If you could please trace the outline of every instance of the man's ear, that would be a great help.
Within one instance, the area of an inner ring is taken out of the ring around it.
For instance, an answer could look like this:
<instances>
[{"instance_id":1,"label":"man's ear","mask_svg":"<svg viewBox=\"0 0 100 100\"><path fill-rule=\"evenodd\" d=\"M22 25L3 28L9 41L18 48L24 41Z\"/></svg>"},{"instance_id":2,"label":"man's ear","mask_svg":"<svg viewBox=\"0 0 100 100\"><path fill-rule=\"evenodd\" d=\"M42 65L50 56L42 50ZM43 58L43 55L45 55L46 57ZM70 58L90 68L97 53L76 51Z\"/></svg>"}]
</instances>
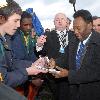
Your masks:
<instances>
[{"instance_id":1,"label":"man's ear","mask_svg":"<svg viewBox=\"0 0 100 100\"><path fill-rule=\"evenodd\" d=\"M6 18L2 15L0 15L0 25L5 23L6 22Z\"/></svg>"}]
</instances>

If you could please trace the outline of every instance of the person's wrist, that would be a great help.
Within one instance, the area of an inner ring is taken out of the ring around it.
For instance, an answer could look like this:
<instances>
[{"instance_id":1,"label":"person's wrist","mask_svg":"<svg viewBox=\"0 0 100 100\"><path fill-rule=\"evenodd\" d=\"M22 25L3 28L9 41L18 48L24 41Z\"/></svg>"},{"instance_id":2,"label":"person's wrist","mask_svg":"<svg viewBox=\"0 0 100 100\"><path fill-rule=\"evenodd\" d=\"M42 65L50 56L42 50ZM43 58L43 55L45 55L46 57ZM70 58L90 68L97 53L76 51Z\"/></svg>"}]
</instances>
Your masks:
<instances>
[{"instance_id":1,"label":"person's wrist","mask_svg":"<svg viewBox=\"0 0 100 100\"><path fill-rule=\"evenodd\" d=\"M36 70L31 67L28 68L26 68L26 70L29 76L30 75L37 75L37 73L33 70Z\"/></svg>"},{"instance_id":2,"label":"person's wrist","mask_svg":"<svg viewBox=\"0 0 100 100\"><path fill-rule=\"evenodd\" d=\"M37 46L40 47L44 45L45 44L40 43L36 43Z\"/></svg>"},{"instance_id":3,"label":"person's wrist","mask_svg":"<svg viewBox=\"0 0 100 100\"><path fill-rule=\"evenodd\" d=\"M30 68L26 68L26 70L28 74L29 76L30 74Z\"/></svg>"}]
</instances>

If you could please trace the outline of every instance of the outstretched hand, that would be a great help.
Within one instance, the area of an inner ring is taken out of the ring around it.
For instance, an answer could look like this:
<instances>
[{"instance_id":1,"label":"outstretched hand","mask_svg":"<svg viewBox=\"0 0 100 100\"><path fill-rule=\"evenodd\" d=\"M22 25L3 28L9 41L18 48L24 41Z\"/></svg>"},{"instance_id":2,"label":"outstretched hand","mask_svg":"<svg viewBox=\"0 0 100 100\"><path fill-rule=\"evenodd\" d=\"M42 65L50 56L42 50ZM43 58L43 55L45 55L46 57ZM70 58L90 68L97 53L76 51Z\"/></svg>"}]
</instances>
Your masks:
<instances>
[{"instance_id":1,"label":"outstretched hand","mask_svg":"<svg viewBox=\"0 0 100 100\"><path fill-rule=\"evenodd\" d=\"M55 68L56 67L56 63L54 59L52 57L49 61L48 66L49 64L49 68Z\"/></svg>"},{"instance_id":2,"label":"outstretched hand","mask_svg":"<svg viewBox=\"0 0 100 100\"><path fill-rule=\"evenodd\" d=\"M27 68L27 71L29 75L36 75L40 73L47 73L49 71L44 68L45 64L45 60L44 59L40 57L39 59L34 62L31 66L32 67Z\"/></svg>"},{"instance_id":3,"label":"outstretched hand","mask_svg":"<svg viewBox=\"0 0 100 100\"><path fill-rule=\"evenodd\" d=\"M40 35L42 36L38 37L37 41L37 45L40 46L44 45L44 44L46 41L47 36L45 35Z\"/></svg>"},{"instance_id":4,"label":"outstretched hand","mask_svg":"<svg viewBox=\"0 0 100 100\"><path fill-rule=\"evenodd\" d=\"M56 78L60 78L69 76L68 75L68 70L67 69L63 69L63 68L57 66L55 61L52 57L49 62L49 68L53 69L48 72L50 73Z\"/></svg>"},{"instance_id":5,"label":"outstretched hand","mask_svg":"<svg viewBox=\"0 0 100 100\"><path fill-rule=\"evenodd\" d=\"M61 68L59 72L60 73L55 73L52 75L56 78L60 78L69 76L68 75L68 70L66 69Z\"/></svg>"}]
</instances>

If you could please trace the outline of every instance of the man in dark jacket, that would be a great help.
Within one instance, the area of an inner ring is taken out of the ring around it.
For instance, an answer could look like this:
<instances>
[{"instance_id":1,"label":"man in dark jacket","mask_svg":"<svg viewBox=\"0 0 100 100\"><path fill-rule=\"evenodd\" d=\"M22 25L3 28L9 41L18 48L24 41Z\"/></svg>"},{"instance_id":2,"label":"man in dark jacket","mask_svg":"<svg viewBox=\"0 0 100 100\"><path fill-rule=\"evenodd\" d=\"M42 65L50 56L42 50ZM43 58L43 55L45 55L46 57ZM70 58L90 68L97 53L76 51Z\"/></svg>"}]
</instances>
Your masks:
<instances>
[{"instance_id":1,"label":"man in dark jacket","mask_svg":"<svg viewBox=\"0 0 100 100\"><path fill-rule=\"evenodd\" d=\"M31 14L27 13L29 12L23 11L21 17L20 26L16 32L13 36L9 36L7 37L6 35L6 39L10 37L11 37L11 46L13 53L13 58L18 60L18 58L21 62L23 59L23 63L26 62L26 65L30 63L35 62L37 58L36 57L35 53L34 52L34 48L36 39L36 35L34 33L35 37L33 39L32 31L33 33L32 22L32 18ZM28 96L30 90L29 89L30 85L31 85L33 89L31 90L35 91L35 90L37 91L39 87L42 83L44 81L39 78L35 78L38 76L34 76L34 77L33 81L31 76L30 76L28 81L27 82L23 84L18 86L17 88L21 88L20 89L24 90L24 95L27 96ZM33 94L35 93L33 92L32 92Z\"/></svg>"},{"instance_id":2,"label":"man in dark jacket","mask_svg":"<svg viewBox=\"0 0 100 100\"><path fill-rule=\"evenodd\" d=\"M77 38L74 38L70 41L69 46L69 70L66 70L64 74L62 69L58 75L55 75L55 77L61 77L68 76L68 78L70 85L71 100L99 100L100 98L100 52L100 34L96 32L92 29L93 27L93 23L92 16L90 12L86 10L78 10L74 15L73 27L75 32L75 34Z\"/></svg>"},{"instance_id":3,"label":"man in dark jacket","mask_svg":"<svg viewBox=\"0 0 100 100\"><path fill-rule=\"evenodd\" d=\"M54 20L55 30L54 30L50 32L45 33L45 35L42 35L42 36L38 38L37 42L37 51L40 51L38 50L42 48L38 48L41 44L43 47L43 48L41 52L41 55L45 55L48 56L49 60L51 58L56 59L56 61L57 65L58 65L65 69L68 69L68 67L66 67L67 62L68 63L67 61L69 60L64 59L60 59L60 56L66 55L68 48L67 50L68 46L68 43L72 37L73 36L73 32L72 32L67 29L69 29L69 25L68 21L69 23L68 19L65 14L61 13L57 13L55 16ZM66 99L68 100L69 98L69 86L68 79L67 77L58 79L53 79L55 78L51 76L51 77L52 78L48 77L48 80L51 82L50 85L52 86L50 86L50 87L53 93L53 96L55 96L55 100L66 100ZM51 85L51 83L54 83L52 82L56 83L54 84ZM54 88L55 86L55 90Z\"/></svg>"}]
</instances>

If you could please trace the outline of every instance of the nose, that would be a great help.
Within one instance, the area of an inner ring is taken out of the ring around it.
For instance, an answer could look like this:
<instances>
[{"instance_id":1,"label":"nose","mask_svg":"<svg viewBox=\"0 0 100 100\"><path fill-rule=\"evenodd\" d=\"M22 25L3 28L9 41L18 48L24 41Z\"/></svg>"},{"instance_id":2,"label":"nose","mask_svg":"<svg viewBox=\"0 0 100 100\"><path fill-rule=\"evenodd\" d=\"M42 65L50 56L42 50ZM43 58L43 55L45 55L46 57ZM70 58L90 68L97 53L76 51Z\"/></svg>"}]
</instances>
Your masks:
<instances>
[{"instance_id":1,"label":"nose","mask_svg":"<svg viewBox=\"0 0 100 100\"><path fill-rule=\"evenodd\" d=\"M31 29L31 26L29 25L28 24L27 29Z\"/></svg>"},{"instance_id":2,"label":"nose","mask_svg":"<svg viewBox=\"0 0 100 100\"><path fill-rule=\"evenodd\" d=\"M61 19L59 19L58 22L61 23Z\"/></svg>"},{"instance_id":3,"label":"nose","mask_svg":"<svg viewBox=\"0 0 100 100\"><path fill-rule=\"evenodd\" d=\"M78 29L74 29L74 33L77 34L78 33Z\"/></svg>"}]
</instances>

